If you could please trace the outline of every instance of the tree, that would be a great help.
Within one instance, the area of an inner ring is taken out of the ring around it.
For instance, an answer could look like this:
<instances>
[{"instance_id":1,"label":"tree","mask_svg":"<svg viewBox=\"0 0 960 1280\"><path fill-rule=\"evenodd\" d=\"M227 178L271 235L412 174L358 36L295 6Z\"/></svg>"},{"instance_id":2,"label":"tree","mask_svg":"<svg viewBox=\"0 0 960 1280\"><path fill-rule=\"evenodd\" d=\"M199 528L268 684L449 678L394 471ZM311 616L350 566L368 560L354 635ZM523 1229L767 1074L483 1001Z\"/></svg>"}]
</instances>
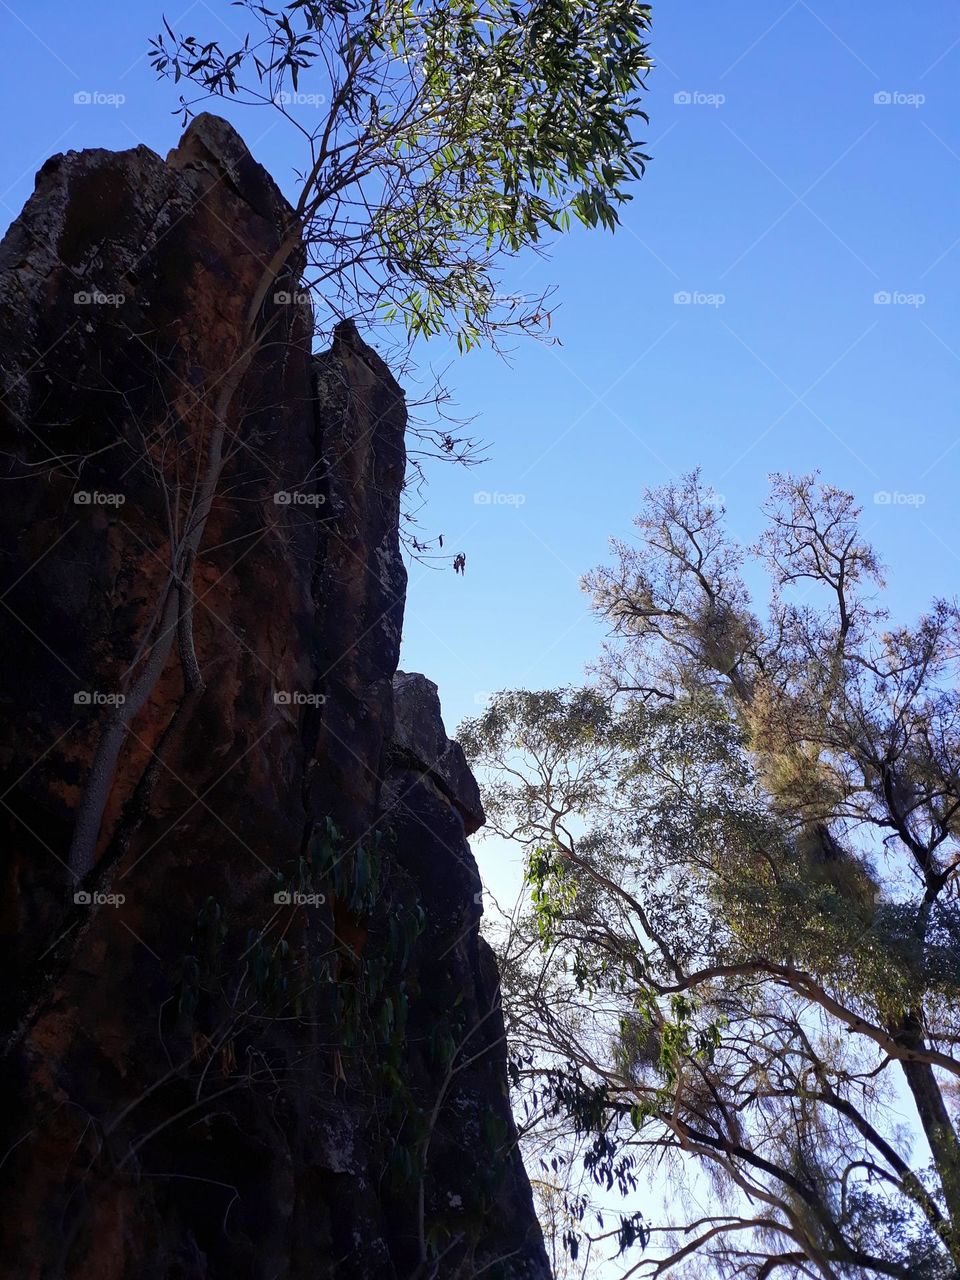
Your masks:
<instances>
[{"instance_id":1,"label":"tree","mask_svg":"<svg viewBox=\"0 0 960 1280\"><path fill-rule=\"evenodd\" d=\"M565 1116L574 1139L592 1139L582 1163L600 1179L655 1166L670 1169L672 1218L649 1228L654 1246L633 1270L655 1276L708 1263L719 1276L947 1277L960 1270L960 1193L956 1106L960 924L957 908L960 712L956 683L958 610L941 600L913 627L890 627L873 597L882 583L877 558L860 536L853 498L813 477L773 477L765 533L747 552L725 536L721 509L695 474L647 495L636 543L614 542L614 562L586 578L597 611L612 627L595 688L501 695L463 733L469 756L491 774L486 806L495 830L524 844L531 907L504 941L517 1039L527 1047L524 1085L543 1113ZM774 590L767 618L754 611L740 571L747 555L767 569ZM709 1215L689 1207L680 1193L684 1172L715 1201Z\"/></svg>"},{"instance_id":2,"label":"tree","mask_svg":"<svg viewBox=\"0 0 960 1280\"><path fill-rule=\"evenodd\" d=\"M631 0L543 0L519 5L503 0L457 0L443 5L412 0L293 0L272 10L252 0L238 0L255 31L232 50L166 29L151 45L156 71L193 85L201 98L218 97L274 110L296 132L304 149L288 249L303 241L308 251L307 288L322 308L336 316L402 318L412 334L449 333L463 350L506 329L537 330L547 319L540 300L532 306L500 289L499 266L525 248L539 247L544 234L568 230L574 217L587 226L614 227L631 182L641 176L647 158L631 132L649 60L645 40L650 6ZM185 119L197 100L180 97ZM303 103L312 104L314 120L304 124Z\"/></svg>"},{"instance_id":3,"label":"tree","mask_svg":"<svg viewBox=\"0 0 960 1280\"><path fill-rule=\"evenodd\" d=\"M93 869L103 817L125 736L157 685L176 639L188 698L204 686L193 643L193 577L213 505L221 497L228 458L250 446L241 392L245 375L259 352L284 340L284 302L299 294L318 307L322 329L336 316L365 321L403 319L410 337L450 334L462 351L505 330L535 331L547 318L541 303L528 309L498 293L497 265L578 220L612 228L630 183L641 175L646 156L631 133L648 58L644 41L649 7L634 0L558 0L522 5L466 0L440 5L401 0L293 0L273 10L252 0L238 0L253 29L232 51L166 27L151 44L152 64L160 75L193 85L195 95L180 102L186 119L199 99L222 98L278 112L303 144L303 163L278 245L250 298L235 358L227 370L197 371L217 391L196 397L197 481L169 511L168 581L123 692L126 699L104 729L79 800L68 865L78 881ZM174 459L161 457L170 423L143 423L144 464L156 473L163 493L182 493ZM429 454L469 461L472 444L440 427L416 433ZM303 123L300 98L325 108L309 126Z\"/></svg>"}]
</instances>

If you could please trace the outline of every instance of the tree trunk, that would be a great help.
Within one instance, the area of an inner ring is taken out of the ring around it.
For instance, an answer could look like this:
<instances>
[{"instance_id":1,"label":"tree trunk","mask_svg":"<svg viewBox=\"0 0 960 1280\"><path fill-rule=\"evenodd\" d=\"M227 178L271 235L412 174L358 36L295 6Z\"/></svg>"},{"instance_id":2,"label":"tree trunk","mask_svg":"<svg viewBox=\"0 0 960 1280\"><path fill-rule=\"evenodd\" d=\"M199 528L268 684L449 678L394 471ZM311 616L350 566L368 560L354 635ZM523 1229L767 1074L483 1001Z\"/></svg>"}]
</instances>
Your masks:
<instances>
[{"instance_id":1,"label":"tree trunk","mask_svg":"<svg viewBox=\"0 0 960 1280\"><path fill-rule=\"evenodd\" d=\"M944 1197L947 1221L941 1235L955 1265L960 1273L960 1143L945 1105L940 1087L932 1067L926 1063L904 1059L901 1063L906 1080L912 1094L923 1131L930 1147ZM924 1047L918 1018L912 1013L905 1018L901 1027L892 1029L901 1042L918 1049Z\"/></svg>"}]
</instances>

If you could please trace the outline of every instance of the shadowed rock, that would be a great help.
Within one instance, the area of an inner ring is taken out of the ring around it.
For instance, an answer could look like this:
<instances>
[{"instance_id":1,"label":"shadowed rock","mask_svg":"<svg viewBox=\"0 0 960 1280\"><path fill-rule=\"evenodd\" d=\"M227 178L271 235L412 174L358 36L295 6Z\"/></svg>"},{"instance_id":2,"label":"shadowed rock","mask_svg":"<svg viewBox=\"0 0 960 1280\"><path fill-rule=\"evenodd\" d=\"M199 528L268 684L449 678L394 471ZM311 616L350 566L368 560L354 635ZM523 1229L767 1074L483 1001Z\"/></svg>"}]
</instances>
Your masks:
<instances>
[{"instance_id":1,"label":"shadowed rock","mask_svg":"<svg viewBox=\"0 0 960 1280\"><path fill-rule=\"evenodd\" d=\"M201 115L165 161L149 150L71 152L46 162L27 206L0 243L0 600L5 662L0 665L0 816L3 929L0 1221L5 1241L0 1274L27 1280L244 1280L500 1276L502 1280L546 1280L549 1272L509 1109L497 973L477 934L479 877L463 832L483 822L475 784L445 734L434 687L418 676L395 681L406 583L398 537L406 416L403 391L351 323L338 326L330 350L314 355L309 307L290 304L301 279L303 248L288 245L291 209L227 123ZM132 675L155 650L163 659L147 699L126 725L88 875L79 889L66 865L79 797L89 788L93 757ZM185 572L171 569L171 546L191 517L191 485L204 468L219 422L229 445L197 554ZM154 628L162 601L188 583L199 684L179 643L164 651ZM264 265L281 259L264 290Z\"/></svg>"},{"instance_id":2,"label":"shadowed rock","mask_svg":"<svg viewBox=\"0 0 960 1280\"><path fill-rule=\"evenodd\" d=\"M419 767L439 788L462 817L467 836L477 831L485 822L479 788L459 744L447 738L442 716L437 686L423 675L397 671L393 681L395 718L393 740L396 750L415 768Z\"/></svg>"}]
</instances>

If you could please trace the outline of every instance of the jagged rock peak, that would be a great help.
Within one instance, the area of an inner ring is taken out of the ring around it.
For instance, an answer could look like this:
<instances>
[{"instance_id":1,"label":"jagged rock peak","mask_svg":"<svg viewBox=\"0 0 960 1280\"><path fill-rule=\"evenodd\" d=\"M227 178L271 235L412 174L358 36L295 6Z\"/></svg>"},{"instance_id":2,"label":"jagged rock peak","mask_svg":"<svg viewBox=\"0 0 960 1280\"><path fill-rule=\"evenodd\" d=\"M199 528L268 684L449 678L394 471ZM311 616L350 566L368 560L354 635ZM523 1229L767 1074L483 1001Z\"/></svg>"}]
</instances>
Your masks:
<instances>
[{"instance_id":1,"label":"jagged rock peak","mask_svg":"<svg viewBox=\"0 0 960 1280\"><path fill-rule=\"evenodd\" d=\"M167 154L166 164L177 171L189 168L206 172L214 182L222 181L228 183L263 216L275 218L278 224L288 225L293 216L293 210L267 171L253 159L242 138L227 120L205 111L193 118L184 132L177 146Z\"/></svg>"}]
</instances>

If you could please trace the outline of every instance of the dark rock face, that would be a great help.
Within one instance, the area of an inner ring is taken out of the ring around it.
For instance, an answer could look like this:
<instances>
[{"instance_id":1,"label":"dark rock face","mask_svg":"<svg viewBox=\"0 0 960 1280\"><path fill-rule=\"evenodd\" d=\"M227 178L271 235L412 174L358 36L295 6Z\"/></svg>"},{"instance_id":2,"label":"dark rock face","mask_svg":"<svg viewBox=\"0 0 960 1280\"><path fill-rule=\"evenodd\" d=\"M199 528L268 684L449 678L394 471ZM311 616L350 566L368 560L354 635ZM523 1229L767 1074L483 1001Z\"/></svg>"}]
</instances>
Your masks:
<instances>
[{"instance_id":1,"label":"dark rock face","mask_svg":"<svg viewBox=\"0 0 960 1280\"><path fill-rule=\"evenodd\" d=\"M68 153L45 164L31 199L0 245L0 605L6 660L0 667L0 768L3 948L0 1185L1 1274L29 1280L273 1280L278 1277L545 1280L549 1273L510 1114L496 968L477 934L479 875L464 836L483 822L476 785L444 730L435 688L421 676L396 675L406 580L397 537L406 416L402 390L350 323L339 326L330 352L312 357L310 309L296 297L302 258L283 196L227 124L203 115L165 161L149 151ZM88 871L75 835L78 811L89 814Z\"/></svg>"},{"instance_id":2,"label":"dark rock face","mask_svg":"<svg viewBox=\"0 0 960 1280\"><path fill-rule=\"evenodd\" d=\"M479 788L459 744L448 739L443 723L437 686L422 674L397 672L393 682L395 719L393 741L395 759L400 763L404 761L426 773L462 817L467 835L472 834L484 825L485 820Z\"/></svg>"}]
</instances>

